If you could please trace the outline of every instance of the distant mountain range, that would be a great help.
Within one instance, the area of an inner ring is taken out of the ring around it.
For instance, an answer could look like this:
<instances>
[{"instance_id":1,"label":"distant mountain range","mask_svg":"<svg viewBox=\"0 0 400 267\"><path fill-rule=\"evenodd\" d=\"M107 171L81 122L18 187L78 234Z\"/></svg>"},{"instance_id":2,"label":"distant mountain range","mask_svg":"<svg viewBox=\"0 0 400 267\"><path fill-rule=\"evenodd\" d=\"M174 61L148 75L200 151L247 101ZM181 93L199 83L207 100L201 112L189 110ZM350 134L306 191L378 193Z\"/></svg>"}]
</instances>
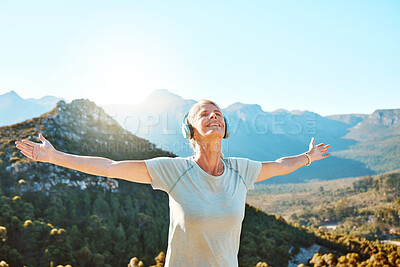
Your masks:
<instances>
[{"instance_id":1,"label":"distant mountain range","mask_svg":"<svg viewBox=\"0 0 400 267\"><path fill-rule=\"evenodd\" d=\"M39 116L44 113L51 110L56 104L60 100L65 100L65 99L52 96L45 96L39 99L30 98L26 99L21 98L16 92L10 90L10 92L0 95L0 126L10 125L24 121L31 118Z\"/></svg>"},{"instance_id":2,"label":"distant mountain range","mask_svg":"<svg viewBox=\"0 0 400 267\"><path fill-rule=\"evenodd\" d=\"M323 142L331 145L329 158L314 163L307 167L301 168L290 174L280 177L271 178L265 183L303 182L313 180L326 180L375 174L400 168L400 109L377 110L371 114L343 114L323 117L311 111L289 111L281 109L266 113L258 104L247 104L236 102L223 109L231 127L231 137L222 141L222 149L225 156L238 156L263 161L271 161L283 157L296 155L307 151L311 137L315 137L316 144ZM109 116L109 120L115 120L124 128L132 133L153 143L156 147L180 156L187 156L192 154L188 140L184 139L181 133L181 125L183 116L196 101L183 98L164 89L152 92L144 102L136 105L103 105L102 107ZM24 106L5 113L9 117L34 117L33 112L23 114L22 110L29 110L29 104L39 109L35 112L40 112L39 108L49 107L58 98L48 97L36 100L23 100L14 92L0 96L0 114L3 115L6 106Z\"/></svg>"},{"instance_id":3,"label":"distant mountain range","mask_svg":"<svg viewBox=\"0 0 400 267\"><path fill-rule=\"evenodd\" d=\"M240 156L262 161L276 160L281 157L296 155L307 151L311 137L315 137L316 144L323 142L331 145L329 158L299 169L292 173L284 176L271 178L265 183L302 182L316 179L321 180L371 175L400 168L400 158L395 156L400 150L398 139L400 135L398 129L399 113L400 109L384 110L378 110L371 114L343 114L323 117L311 111L289 111L281 109L270 112L263 111L259 105L236 102L223 109L231 127L232 136L221 144L225 156ZM185 99L164 89L153 91L143 103L136 105L103 105L104 110L120 123L125 128L139 136L147 139L161 148L182 156L187 156L192 154L187 141L181 134L181 125L183 116L196 101ZM373 149L378 149L377 153L371 151L371 137L378 138Z\"/></svg>"}]
</instances>

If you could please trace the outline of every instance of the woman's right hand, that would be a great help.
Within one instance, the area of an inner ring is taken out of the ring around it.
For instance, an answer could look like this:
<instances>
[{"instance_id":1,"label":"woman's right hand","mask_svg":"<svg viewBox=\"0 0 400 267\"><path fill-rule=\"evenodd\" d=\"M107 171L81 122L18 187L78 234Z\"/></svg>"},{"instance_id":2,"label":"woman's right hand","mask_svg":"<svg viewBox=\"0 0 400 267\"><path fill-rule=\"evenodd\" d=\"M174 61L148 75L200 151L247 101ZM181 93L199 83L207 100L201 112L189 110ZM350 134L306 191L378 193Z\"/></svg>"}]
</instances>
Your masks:
<instances>
[{"instance_id":1,"label":"woman's right hand","mask_svg":"<svg viewBox=\"0 0 400 267\"><path fill-rule=\"evenodd\" d=\"M41 143L37 143L24 139L20 142L21 141L16 141L15 143L17 148L21 151L22 154L31 159L35 161L44 162L50 162L51 156L51 155L56 151L52 144L39 133L39 139L43 142Z\"/></svg>"}]
</instances>

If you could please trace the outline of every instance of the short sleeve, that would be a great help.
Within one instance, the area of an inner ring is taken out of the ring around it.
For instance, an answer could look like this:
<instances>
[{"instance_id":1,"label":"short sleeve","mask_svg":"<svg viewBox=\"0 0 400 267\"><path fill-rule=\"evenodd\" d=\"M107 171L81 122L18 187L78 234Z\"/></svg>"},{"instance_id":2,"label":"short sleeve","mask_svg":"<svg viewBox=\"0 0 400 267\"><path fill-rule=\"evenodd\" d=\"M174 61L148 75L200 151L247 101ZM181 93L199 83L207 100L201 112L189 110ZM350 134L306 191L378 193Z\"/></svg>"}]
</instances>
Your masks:
<instances>
[{"instance_id":1,"label":"short sleeve","mask_svg":"<svg viewBox=\"0 0 400 267\"><path fill-rule=\"evenodd\" d=\"M259 161L252 160L245 158L236 158L238 167L238 170L243 179L245 184L246 184L247 189L253 189L255 181L257 180L262 168L262 163Z\"/></svg>"},{"instance_id":2,"label":"short sleeve","mask_svg":"<svg viewBox=\"0 0 400 267\"><path fill-rule=\"evenodd\" d=\"M179 176L179 159L175 158L165 157L158 157L150 159L144 160L145 163L152 181L151 185L153 189L156 189L164 191L168 193L173 186Z\"/></svg>"}]
</instances>

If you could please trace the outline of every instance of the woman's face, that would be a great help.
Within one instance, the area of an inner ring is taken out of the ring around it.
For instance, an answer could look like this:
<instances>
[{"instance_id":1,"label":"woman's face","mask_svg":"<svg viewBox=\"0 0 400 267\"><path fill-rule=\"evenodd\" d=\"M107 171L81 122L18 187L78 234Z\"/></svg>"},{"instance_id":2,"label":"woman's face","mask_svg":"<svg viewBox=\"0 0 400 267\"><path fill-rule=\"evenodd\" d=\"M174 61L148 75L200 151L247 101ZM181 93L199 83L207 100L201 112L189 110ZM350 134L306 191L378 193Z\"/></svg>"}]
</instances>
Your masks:
<instances>
[{"instance_id":1,"label":"woman's face","mask_svg":"<svg viewBox=\"0 0 400 267\"><path fill-rule=\"evenodd\" d=\"M225 123L224 118L222 113L215 105L211 104L200 104L195 111L193 119L191 120L193 123L192 125L194 129L194 137L196 141L202 138L209 137L219 138L222 139L225 133Z\"/></svg>"}]
</instances>

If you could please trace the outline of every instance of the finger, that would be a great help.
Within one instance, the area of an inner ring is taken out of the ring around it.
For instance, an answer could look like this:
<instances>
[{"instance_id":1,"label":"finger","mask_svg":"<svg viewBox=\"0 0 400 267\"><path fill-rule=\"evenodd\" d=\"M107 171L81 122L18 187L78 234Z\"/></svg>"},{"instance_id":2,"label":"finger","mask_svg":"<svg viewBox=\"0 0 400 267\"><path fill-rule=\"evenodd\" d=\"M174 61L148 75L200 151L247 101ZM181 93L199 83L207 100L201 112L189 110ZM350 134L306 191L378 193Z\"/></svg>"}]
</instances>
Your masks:
<instances>
[{"instance_id":1,"label":"finger","mask_svg":"<svg viewBox=\"0 0 400 267\"><path fill-rule=\"evenodd\" d=\"M23 151L21 151L22 154L31 159L33 159L33 158L32 154L27 153Z\"/></svg>"},{"instance_id":2,"label":"finger","mask_svg":"<svg viewBox=\"0 0 400 267\"><path fill-rule=\"evenodd\" d=\"M21 147L26 148L31 148L35 147L21 142L16 142L16 146L17 148Z\"/></svg>"},{"instance_id":3,"label":"finger","mask_svg":"<svg viewBox=\"0 0 400 267\"><path fill-rule=\"evenodd\" d=\"M34 146L38 143L36 143L25 139L21 141L25 144L31 145L29 146Z\"/></svg>"},{"instance_id":4,"label":"finger","mask_svg":"<svg viewBox=\"0 0 400 267\"><path fill-rule=\"evenodd\" d=\"M20 150L21 151L22 151L29 154L29 153L32 154L33 153L33 149L31 148L21 148L23 147L19 148Z\"/></svg>"},{"instance_id":5,"label":"finger","mask_svg":"<svg viewBox=\"0 0 400 267\"><path fill-rule=\"evenodd\" d=\"M18 149L20 147L24 147L29 146L21 142L17 141L16 140L15 145Z\"/></svg>"},{"instance_id":6,"label":"finger","mask_svg":"<svg viewBox=\"0 0 400 267\"><path fill-rule=\"evenodd\" d=\"M319 147L320 147L324 145L324 143L321 143L316 146Z\"/></svg>"},{"instance_id":7,"label":"finger","mask_svg":"<svg viewBox=\"0 0 400 267\"><path fill-rule=\"evenodd\" d=\"M20 143L16 145L17 148L21 150L22 149L29 150L33 150L33 147L26 145L22 143Z\"/></svg>"},{"instance_id":8,"label":"finger","mask_svg":"<svg viewBox=\"0 0 400 267\"><path fill-rule=\"evenodd\" d=\"M322 156L325 158L330 156L329 152L328 154Z\"/></svg>"}]
</instances>

